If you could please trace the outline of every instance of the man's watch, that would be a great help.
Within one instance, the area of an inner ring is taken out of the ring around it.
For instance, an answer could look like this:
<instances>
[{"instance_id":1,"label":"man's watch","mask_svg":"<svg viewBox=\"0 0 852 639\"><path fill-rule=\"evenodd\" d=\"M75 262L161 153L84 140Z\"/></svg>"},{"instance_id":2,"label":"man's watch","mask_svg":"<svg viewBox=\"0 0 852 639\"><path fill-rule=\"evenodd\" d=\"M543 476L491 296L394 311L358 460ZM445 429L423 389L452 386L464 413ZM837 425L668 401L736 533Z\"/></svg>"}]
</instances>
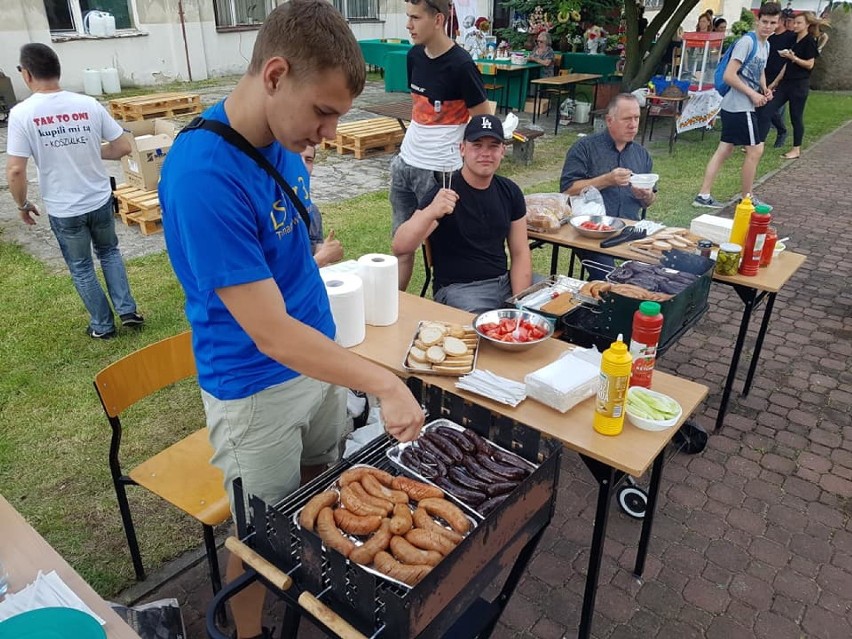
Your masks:
<instances>
[{"instance_id":1,"label":"man's watch","mask_svg":"<svg viewBox=\"0 0 852 639\"><path fill-rule=\"evenodd\" d=\"M26 198L25 201L22 205L16 208L20 211L26 211L30 209L32 205L30 201Z\"/></svg>"}]
</instances>

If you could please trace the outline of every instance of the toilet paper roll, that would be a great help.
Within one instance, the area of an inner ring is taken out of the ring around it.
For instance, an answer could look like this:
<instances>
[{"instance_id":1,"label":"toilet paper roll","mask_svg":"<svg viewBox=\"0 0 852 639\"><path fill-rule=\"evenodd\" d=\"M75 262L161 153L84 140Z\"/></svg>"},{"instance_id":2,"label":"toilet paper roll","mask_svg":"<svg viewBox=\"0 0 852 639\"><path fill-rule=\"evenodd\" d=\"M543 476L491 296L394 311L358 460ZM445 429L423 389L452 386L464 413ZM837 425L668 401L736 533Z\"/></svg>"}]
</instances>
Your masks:
<instances>
[{"instance_id":1,"label":"toilet paper roll","mask_svg":"<svg viewBox=\"0 0 852 639\"><path fill-rule=\"evenodd\" d=\"M363 282L358 275L341 273L331 273L323 277L337 331L336 340L340 345L347 348L361 343L365 338L365 303Z\"/></svg>"},{"instance_id":2,"label":"toilet paper roll","mask_svg":"<svg viewBox=\"0 0 852 639\"><path fill-rule=\"evenodd\" d=\"M398 262L395 256L381 254L367 254L358 258L359 268L359 274L364 283L364 295L366 315L366 323L375 326L385 326L395 323L398 318L399 293L398 288Z\"/></svg>"}]
</instances>

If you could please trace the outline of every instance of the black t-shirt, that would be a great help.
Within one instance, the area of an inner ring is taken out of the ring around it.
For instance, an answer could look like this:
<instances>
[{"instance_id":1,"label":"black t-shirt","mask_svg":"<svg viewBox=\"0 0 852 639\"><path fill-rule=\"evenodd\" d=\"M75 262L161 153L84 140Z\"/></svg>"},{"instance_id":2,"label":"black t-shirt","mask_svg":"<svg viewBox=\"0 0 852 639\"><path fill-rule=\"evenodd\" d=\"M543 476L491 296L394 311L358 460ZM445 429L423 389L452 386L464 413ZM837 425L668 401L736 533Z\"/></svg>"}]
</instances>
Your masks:
<instances>
[{"instance_id":1,"label":"black t-shirt","mask_svg":"<svg viewBox=\"0 0 852 639\"><path fill-rule=\"evenodd\" d=\"M407 64L409 82L413 103L413 119L416 123L424 125L464 125L471 118L467 108L482 104L487 98L482 78L471 56L458 45L453 45L448 51L434 59L428 57L423 46L419 45L411 48L408 53Z\"/></svg>"},{"instance_id":2,"label":"black t-shirt","mask_svg":"<svg viewBox=\"0 0 852 639\"><path fill-rule=\"evenodd\" d=\"M816 38L808 34L798 42L794 42L791 48L796 57L803 60L808 60L813 59L819 56L818 46ZM806 80L811 76L811 69L806 69L791 60L787 62L787 67L782 82Z\"/></svg>"},{"instance_id":3,"label":"black t-shirt","mask_svg":"<svg viewBox=\"0 0 852 639\"><path fill-rule=\"evenodd\" d=\"M765 69L766 80L767 84L771 83L777 76L788 61L778 54L778 51L790 48L794 45L796 38L795 32L790 31L786 31L782 33L771 35L768 39L770 50ZM788 72L790 70L788 65Z\"/></svg>"},{"instance_id":4,"label":"black t-shirt","mask_svg":"<svg viewBox=\"0 0 852 639\"><path fill-rule=\"evenodd\" d=\"M495 278L505 274L508 268L506 244L512 222L525 217L526 209L524 197L519 187L509 179L494 175L490 186L483 190L473 188L465 182L460 171L453 173L452 188L460 196L454 212L440 219L437 227L429 237L435 278L436 290L451 283L465 283ZM439 190L438 185L421 201L420 208L424 208L430 204Z\"/></svg>"}]
</instances>

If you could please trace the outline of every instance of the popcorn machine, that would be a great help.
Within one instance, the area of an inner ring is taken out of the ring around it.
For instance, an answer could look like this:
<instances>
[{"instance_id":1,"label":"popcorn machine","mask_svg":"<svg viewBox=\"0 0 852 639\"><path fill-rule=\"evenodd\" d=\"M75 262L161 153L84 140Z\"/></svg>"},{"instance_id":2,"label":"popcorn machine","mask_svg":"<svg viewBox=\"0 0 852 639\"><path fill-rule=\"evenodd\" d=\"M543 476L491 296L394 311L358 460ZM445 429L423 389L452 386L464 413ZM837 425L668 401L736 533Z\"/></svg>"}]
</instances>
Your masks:
<instances>
[{"instance_id":1,"label":"popcorn machine","mask_svg":"<svg viewBox=\"0 0 852 639\"><path fill-rule=\"evenodd\" d=\"M680 62L677 73L677 79L689 82L690 90L695 91L708 90L714 88L714 76L721 59L725 33L707 32L690 32L683 34Z\"/></svg>"}]
</instances>

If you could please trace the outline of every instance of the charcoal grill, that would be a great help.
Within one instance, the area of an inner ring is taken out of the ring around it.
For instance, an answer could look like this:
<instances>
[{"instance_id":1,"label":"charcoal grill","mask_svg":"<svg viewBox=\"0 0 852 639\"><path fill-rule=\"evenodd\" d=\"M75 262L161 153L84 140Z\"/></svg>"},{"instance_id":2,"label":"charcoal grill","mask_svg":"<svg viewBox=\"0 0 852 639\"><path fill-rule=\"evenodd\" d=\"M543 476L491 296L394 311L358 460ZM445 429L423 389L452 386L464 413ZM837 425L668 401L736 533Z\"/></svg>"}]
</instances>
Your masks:
<instances>
[{"instance_id":1,"label":"charcoal grill","mask_svg":"<svg viewBox=\"0 0 852 639\"><path fill-rule=\"evenodd\" d=\"M562 448L560 442L544 437L537 431L471 403L454 394L412 378L407 383L426 408L431 419L446 418L471 429L499 445L540 466L494 511L458 545L456 549L411 590L391 583L362 569L335 551L324 549L317 535L296 527L292 514L352 465L365 463L399 474L384 454L396 441L383 435L349 459L341 462L279 503L270 505L251 495L248 514L237 508L237 532L243 543L229 543L249 564L244 576L227 585L210 604L207 617L208 634L215 639L225 639L215 624L216 615L227 600L258 579L288 604L282 636L296 636L300 616L305 613L334 636L400 639L407 637L488 637L519 581L543 533L553 516ZM508 569L508 574L498 595L489 602L479 595ZM236 504L242 504L240 482L235 482Z\"/></svg>"}]
</instances>

